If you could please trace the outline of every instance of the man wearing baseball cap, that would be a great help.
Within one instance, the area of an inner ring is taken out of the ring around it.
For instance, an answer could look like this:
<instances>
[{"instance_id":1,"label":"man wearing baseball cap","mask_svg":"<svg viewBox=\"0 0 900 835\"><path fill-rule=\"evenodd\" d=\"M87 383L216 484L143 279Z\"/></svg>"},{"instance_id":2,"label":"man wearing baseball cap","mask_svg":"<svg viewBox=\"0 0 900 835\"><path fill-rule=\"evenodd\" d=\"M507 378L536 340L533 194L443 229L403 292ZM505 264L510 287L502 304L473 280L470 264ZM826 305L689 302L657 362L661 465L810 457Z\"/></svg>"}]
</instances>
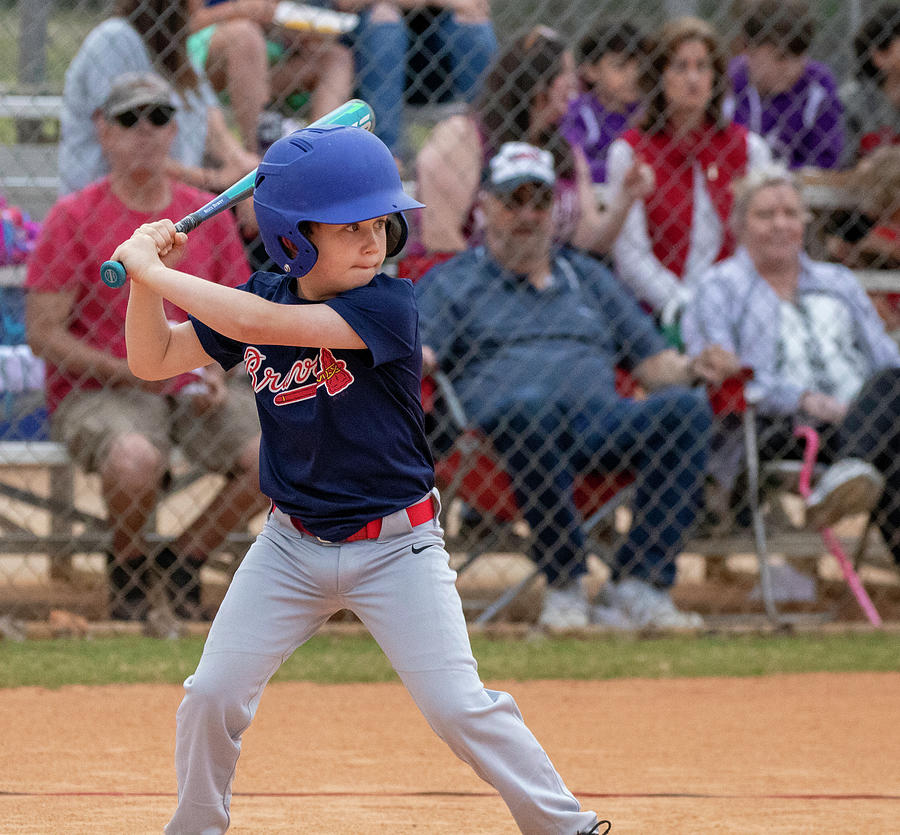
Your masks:
<instances>
[{"instance_id":1,"label":"man wearing baseball cap","mask_svg":"<svg viewBox=\"0 0 900 835\"><path fill-rule=\"evenodd\" d=\"M139 225L162 218L180 218L207 202L213 196L171 178L165 165L174 137L177 100L169 83L153 73L129 73L118 78L93 117L109 175L59 200L49 211L27 271L26 332L32 350L47 362L47 399L53 439L65 443L72 459L87 471L99 474L111 532L111 547L107 557L110 618L117 620L147 621L151 606L150 586L158 577L172 611L181 619L202 620L208 617L201 598L200 573L204 560L228 535L265 507L258 485L258 418L245 378L229 381L214 366L169 382L151 383L136 378L127 367L124 328L128 294L109 288L96 278L98 266ZM226 476L223 489L168 548L153 547L144 539L145 526L160 496L174 442L194 464ZM237 287L251 274L233 216L226 212L204 224L203 233L190 238L185 261L191 269L219 283ZM168 318L183 322L185 313L169 306Z\"/></svg>"},{"instance_id":2,"label":"man wearing baseball cap","mask_svg":"<svg viewBox=\"0 0 900 835\"><path fill-rule=\"evenodd\" d=\"M683 356L668 347L651 320L603 264L577 251L553 246L553 159L547 151L522 143L505 143L485 170L479 204L485 220L485 243L431 270L417 285L423 344L430 346L426 356L447 371L471 420L489 435L516 487L518 503L532 530L532 558L541 566L548 584L539 623L549 629L579 628L592 622L621 629L700 627L700 615L677 610L668 592L677 576L675 560L697 515L701 502L712 416L703 390L689 387L698 382L719 382L737 370L737 359L714 345L695 357ZM632 529L613 560L611 579L592 606L580 582L586 572L585 543L573 497L574 477L589 470L635 474ZM622 398L615 389L615 370L624 366L650 394L641 401Z\"/></svg>"},{"instance_id":3,"label":"man wearing baseball cap","mask_svg":"<svg viewBox=\"0 0 900 835\"><path fill-rule=\"evenodd\" d=\"M125 73L112 86L100 109L106 119L120 118L125 114L138 108L159 107L161 115L156 118L165 125L174 115L178 107L178 99L170 84L157 74L149 72L139 73ZM131 121L129 116L125 121Z\"/></svg>"}]
</instances>

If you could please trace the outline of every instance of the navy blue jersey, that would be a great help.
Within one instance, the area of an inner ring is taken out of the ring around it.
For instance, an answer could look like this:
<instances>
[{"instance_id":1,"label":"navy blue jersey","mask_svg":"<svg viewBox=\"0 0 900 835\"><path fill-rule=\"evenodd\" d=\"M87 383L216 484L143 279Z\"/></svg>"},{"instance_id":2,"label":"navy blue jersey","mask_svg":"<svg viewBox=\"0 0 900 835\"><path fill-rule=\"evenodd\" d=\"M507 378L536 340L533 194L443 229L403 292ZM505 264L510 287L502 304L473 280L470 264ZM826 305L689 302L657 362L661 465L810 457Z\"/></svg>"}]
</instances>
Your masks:
<instances>
[{"instance_id":1,"label":"navy blue jersey","mask_svg":"<svg viewBox=\"0 0 900 835\"><path fill-rule=\"evenodd\" d=\"M367 285L347 291L325 302L348 323L366 344L367 350L334 350L304 347L244 344L221 335L192 316L193 325L206 352L227 370L243 360L256 395L262 433L260 457L260 488L282 511L299 518L310 531L326 540L343 540L371 521L412 505L434 486L433 463L425 435L421 396L421 344L418 332L418 314L411 282L379 274ZM240 289L280 304L310 304L293 292L294 278L258 271Z\"/></svg>"}]
</instances>

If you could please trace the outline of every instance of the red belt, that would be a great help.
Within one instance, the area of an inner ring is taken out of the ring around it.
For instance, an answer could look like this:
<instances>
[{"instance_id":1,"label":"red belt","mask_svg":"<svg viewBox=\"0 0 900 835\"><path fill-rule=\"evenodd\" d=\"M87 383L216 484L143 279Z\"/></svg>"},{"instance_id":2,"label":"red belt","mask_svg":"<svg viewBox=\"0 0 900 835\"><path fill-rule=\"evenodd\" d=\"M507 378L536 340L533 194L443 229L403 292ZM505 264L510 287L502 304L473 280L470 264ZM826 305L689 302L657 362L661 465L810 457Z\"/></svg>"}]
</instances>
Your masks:
<instances>
[{"instance_id":1,"label":"red belt","mask_svg":"<svg viewBox=\"0 0 900 835\"><path fill-rule=\"evenodd\" d=\"M431 494L420 502L404 509L412 527L418 526L433 520L435 515L434 510L434 505ZM368 522L365 526L342 541L347 542L376 539L381 535L383 519L379 518ZM302 533L320 538L307 529L297 517L288 517L295 529Z\"/></svg>"}]
</instances>

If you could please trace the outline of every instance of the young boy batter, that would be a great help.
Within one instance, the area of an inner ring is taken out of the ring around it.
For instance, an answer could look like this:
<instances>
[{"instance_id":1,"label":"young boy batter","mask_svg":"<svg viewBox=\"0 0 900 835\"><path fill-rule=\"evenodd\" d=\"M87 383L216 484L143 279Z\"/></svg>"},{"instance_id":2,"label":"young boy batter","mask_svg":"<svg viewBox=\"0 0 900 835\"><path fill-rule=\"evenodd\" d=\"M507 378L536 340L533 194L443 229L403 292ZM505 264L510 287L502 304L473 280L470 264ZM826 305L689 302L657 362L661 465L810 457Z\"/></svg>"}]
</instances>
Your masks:
<instances>
[{"instance_id":1,"label":"young boy batter","mask_svg":"<svg viewBox=\"0 0 900 835\"><path fill-rule=\"evenodd\" d=\"M486 690L479 679L438 518L439 507L420 403L421 346L412 284L378 273L384 258L401 250L408 230L401 211L422 206L404 193L393 158L384 143L360 128L307 128L273 144L260 165L253 199L266 250L286 274L257 273L240 289L225 288L174 270L187 239L168 220L142 226L114 252L132 279L126 331L130 367L140 378L160 379L217 361L227 369L244 360L256 394L261 426L261 488L274 504L268 522L238 569L212 626L197 671L185 681L186 694L177 714L176 751L179 803L166 833L224 832L229 824L229 803L241 736L254 716L263 688L280 664L339 609L351 609L373 634L432 728L504 798L522 832L567 835L603 831L594 812L582 811L506 693ZM191 322L171 327L162 312L165 297L191 314Z\"/></svg>"}]
</instances>

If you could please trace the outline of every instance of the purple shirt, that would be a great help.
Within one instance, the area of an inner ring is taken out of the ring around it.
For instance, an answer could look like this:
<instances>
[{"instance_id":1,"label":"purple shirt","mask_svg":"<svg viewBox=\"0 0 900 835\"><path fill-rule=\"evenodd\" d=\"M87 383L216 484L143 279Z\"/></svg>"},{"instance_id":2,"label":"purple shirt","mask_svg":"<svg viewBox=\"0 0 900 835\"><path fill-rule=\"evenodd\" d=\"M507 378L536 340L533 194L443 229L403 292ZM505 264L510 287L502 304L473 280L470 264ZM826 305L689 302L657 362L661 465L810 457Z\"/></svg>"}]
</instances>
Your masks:
<instances>
[{"instance_id":1,"label":"purple shirt","mask_svg":"<svg viewBox=\"0 0 900 835\"><path fill-rule=\"evenodd\" d=\"M606 109L592 93L584 93L571 101L560 127L561 133L572 146L581 148L586 156L590 167L593 183L606 183L606 158L610 144L627 129L638 107L638 103L631 104L626 113L613 112Z\"/></svg>"},{"instance_id":2,"label":"purple shirt","mask_svg":"<svg viewBox=\"0 0 900 835\"><path fill-rule=\"evenodd\" d=\"M746 57L739 56L730 63L729 72L733 87L733 94L725 104L726 114L750 130L763 136L772 149L773 156L795 169L807 166L827 169L837 167L844 151L843 107L838 96L836 82L830 69L821 63L808 61L800 78L790 90L770 96L762 96L750 82Z\"/></svg>"}]
</instances>

